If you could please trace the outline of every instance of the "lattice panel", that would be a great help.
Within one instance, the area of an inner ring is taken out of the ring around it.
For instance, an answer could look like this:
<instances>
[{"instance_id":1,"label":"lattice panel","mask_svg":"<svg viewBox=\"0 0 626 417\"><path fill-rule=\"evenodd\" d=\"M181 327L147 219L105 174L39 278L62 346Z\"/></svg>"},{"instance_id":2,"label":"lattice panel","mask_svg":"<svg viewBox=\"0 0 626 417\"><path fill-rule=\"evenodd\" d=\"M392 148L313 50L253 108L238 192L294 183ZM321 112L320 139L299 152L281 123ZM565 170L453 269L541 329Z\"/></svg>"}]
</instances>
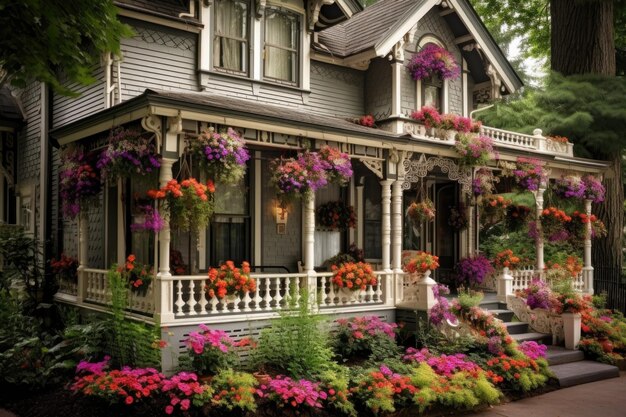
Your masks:
<instances>
[{"instance_id":1,"label":"lattice panel","mask_svg":"<svg viewBox=\"0 0 626 417\"><path fill-rule=\"evenodd\" d=\"M135 29L137 33L135 37L136 39L140 39L145 42L185 51L195 50L195 43L192 38L187 38L168 33L147 28L136 27Z\"/></svg>"}]
</instances>

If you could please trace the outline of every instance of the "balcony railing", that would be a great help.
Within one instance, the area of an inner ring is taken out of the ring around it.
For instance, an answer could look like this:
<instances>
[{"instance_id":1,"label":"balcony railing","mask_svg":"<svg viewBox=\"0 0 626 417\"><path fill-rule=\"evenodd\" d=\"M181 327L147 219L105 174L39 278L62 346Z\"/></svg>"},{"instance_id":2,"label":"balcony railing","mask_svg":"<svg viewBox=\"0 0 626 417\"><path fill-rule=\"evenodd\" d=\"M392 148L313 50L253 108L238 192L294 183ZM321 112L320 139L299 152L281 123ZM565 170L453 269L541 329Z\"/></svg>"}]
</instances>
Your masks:
<instances>
[{"instance_id":1,"label":"balcony railing","mask_svg":"<svg viewBox=\"0 0 626 417\"><path fill-rule=\"evenodd\" d=\"M487 126L482 126L480 133L493 139L494 143L497 147L535 152L542 154L557 155L573 157L573 144L557 142L543 135L541 129L535 129L533 135L524 134L495 128ZM419 140L454 145L454 136L442 137L436 136L434 129L427 129L425 126L410 120L404 120L404 132Z\"/></svg>"}]
</instances>

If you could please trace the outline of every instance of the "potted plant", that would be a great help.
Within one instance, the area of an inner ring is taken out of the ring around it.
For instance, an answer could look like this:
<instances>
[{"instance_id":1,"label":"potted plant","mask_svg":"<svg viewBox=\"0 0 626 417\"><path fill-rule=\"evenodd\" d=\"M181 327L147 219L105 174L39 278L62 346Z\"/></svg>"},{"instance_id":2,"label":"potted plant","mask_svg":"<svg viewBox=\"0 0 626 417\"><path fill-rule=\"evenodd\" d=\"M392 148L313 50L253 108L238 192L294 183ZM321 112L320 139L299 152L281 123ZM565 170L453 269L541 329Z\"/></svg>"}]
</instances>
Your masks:
<instances>
[{"instance_id":1,"label":"potted plant","mask_svg":"<svg viewBox=\"0 0 626 417\"><path fill-rule=\"evenodd\" d=\"M139 131L128 129L120 128L112 129L109 135L108 140L109 144L101 154L97 163L97 167L101 172L102 178L114 184L118 178L126 178L138 176L145 176L157 171L161 165L160 157L156 152L156 147L152 139L144 138Z\"/></svg>"},{"instance_id":2,"label":"potted plant","mask_svg":"<svg viewBox=\"0 0 626 417\"><path fill-rule=\"evenodd\" d=\"M486 277L494 271L493 267L488 258L481 254L467 257L460 260L457 264L455 269L456 271L456 280L458 285L471 287L483 284Z\"/></svg>"},{"instance_id":3,"label":"potted plant","mask_svg":"<svg viewBox=\"0 0 626 417\"><path fill-rule=\"evenodd\" d=\"M427 198L420 202L412 202L409 206L407 210L407 215L414 224L419 225L423 222L432 222L435 218L435 212L434 203L429 199Z\"/></svg>"},{"instance_id":4,"label":"potted plant","mask_svg":"<svg viewBox=\"0 0 626 417\"><path fill-rule=\"evenodd\" d=\"M81 150L77 148L68 148L63 151L61 155L61 164L59 168L59 177L60 197L62 204L62 213L64 218L73 219L79 214L80 210L95 200L101 189L101 183L99 173L94 167L90 157Z\"/></svg>"},{"instance_id":5,"label":"potted plant","mask_svg":"<svg viewBox=\"0 0 626 417\"><path fill-rule=\"evenodd\" d=\"M220 133L215 132L213 128L204 131L196 138L188 139L191 152L194 157L207 172L210 178L221 183L236 184L244 177L246 168L246 163L250 158L249 153L245 146L245 142L235 130L229 127L227 130Z\"/></svg>"},{"instance_id":6,"label":"potted plant","mask_svg":"<svg viewBox=\"0 0 626 417\"><path fill-rule=\"evenodd\" d=\"M494 264L497 269L501 270L505 268L509 268L511 270L516 270L523 260L518 256L510 249L506 249L496 254L494 261Z\"/></svg>"},{"instance_id":7,"label":"potted plant","mask_svg":"<svg viewBox=\"0 0 626 417\"><path fill-rule=\"evenodd\" d=\"M430 43L425 46L410 59L406 67L414 80L420 80L436 76L442 79L452 79L457 78L460 74L460 67L450 52L435 44Z\"/></svg>"},{"instance_id":8,"label":"potted plant","mask_svg":"<svg viewBox=\"0 0 626 417\"><path fill-rule=\"evenodd\" d=\"M581 337L581 312L588 307L586 302L582 296L572 291L566 293L560 294L559 299L562 305L562 311L563 327L565 343L565 348L573 350L577 348Z\"/></svg>"},{"instance_id":9,"label":"potted plant","mask_svg":"<svg viewBox=\"0 0 626 417\"><path fill-rule=\"evenodd\" d=\"M523 190L532 191L537 191L541 184L545 183L547 178L547 174L544 169L545 163L535 158L522 157L518 157L515 164L503 164L503 175L512 176L518 187Z\"/></svg>"},{"instance_id":10,"label":"potted plant","mask_svg":"<svg viewBox=\"0 0 626 417\"><path fill-rule=\"evenodd\" d=\"M591 175L585 175L582 179L585 185L585 190L584 199L590 200L594 203L600 203L604 201L605 196L606 192L605 188L600 181Z\"/></svg>"},{"instance_id":11,"label":"potted plant","mask_svg":"<svg viewBox=\"0 0 626 417\"><path fill-rule=\"evenodd\" d=\"M428 136L432 136L433 132L432 130L440 125L441 121L441 116L438 111L434 108L429 106L423 106L419 111L415 111L411 113L411 118L423 125L426 129L424 134Z\"/></svg>"},{"instance_id":12,"label":"potted plant","mask_svg":"<svg viewBox=\"0 0 626 417\"><path fill-rule=\"evenodd\" d=\"M250 266L248 262L242 262L241 268L236 268L234 262L229 260L222 264L217 268L211 268L208 273L208 278L206 282L205 289L210 299L216 297L221 300L225 298L230 302L235 302L234 298L237 296L243 297L245 294L256 291L256 281L250 277Z\"/></svg>"},{"instance_id":13,"label":"potted plant","mask_svg":"<svg viewBox=\"0 0 626 417\"><path fill-rule=\"evenodd\" d=\"M418 251L414 253L409 252L402 258L403 270L404 272L418 276L425 278L429 276L431 272L439 267L439 257L424 251Z\"/></svg>"},{"instance_id":14,"label":"potted plant","mask_svg":"<svg viewBox=\"0 0 626 417\"><path fill-rule=\"evenodd\" d=\"M334 273L332 281L338 288L341 293L351 299L358 295L362 291L366 290L368 286L376 286L378 282L376 277L373 272L372 266L368 263L362 262L347 262L339 265L332 265L330 270Z\"/></svg>"},{"instance_id":15,"label":"potted plant","mask_svg":"<svg viewBox=\"0 0 626 417\"><path fill-rule=\"evenodd\" d=\"M326 203L319 206L316 211L317 217L317 224L323 228L331 230L344 230L356 227L356 216L353 207L347 205L341 201L333 201Z\"/></svg>"},{"instance_id":16,"label":"potted plant","mask_svg":"<svg viewBox=\"0 0 626 417\"><path fill-rule=\"evenodd\" d=\"M206 226L213 211L213 194L215 191L214 183L210 180L205 184L200 183L194 178L189 178L181 181L180 183L175 179L170 180L165 186L158 190L148 190L147 195L155 200L163 202L162 211L166 211L168 215L170 224L173 227L196 232Z\"/></svg>"}]
</instances>

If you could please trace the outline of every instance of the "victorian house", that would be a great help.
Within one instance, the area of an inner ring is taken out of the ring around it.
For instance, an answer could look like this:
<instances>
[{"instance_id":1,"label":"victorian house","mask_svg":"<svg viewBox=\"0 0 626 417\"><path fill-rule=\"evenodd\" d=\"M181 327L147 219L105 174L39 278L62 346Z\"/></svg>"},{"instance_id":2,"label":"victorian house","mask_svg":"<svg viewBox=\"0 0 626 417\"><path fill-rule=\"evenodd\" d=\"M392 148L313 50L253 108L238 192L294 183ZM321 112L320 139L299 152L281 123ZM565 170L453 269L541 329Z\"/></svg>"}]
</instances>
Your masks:
<instances>
[{"instance_id":1,"label":"victorian house","mask_svg":"<svg viewBox=\"0 0 626 417\"><path fill-rule=\"evenodd\" d=\"M449 226L450 211L470 195L477 169L460 164L453 137L442 137L410 116L426 105L443 113L471 117L481 106L520 90L523 84L469 3L464 0L382 0L365 9L355 0L117 0L120 19L132 27L135 35L122 41L122 56L105 55L92 71L98 82L88 86L71 86L81 94L75 99L55 94L37 82L20 91L0 96L0 148L2 163L0 191L0 221L20 224L40 239L53 241L54 255L63 252L80 260L78 281L61 283L57 300L87 309L102 310L109 300L105 271L131 254L155 268L155 277L146 293L130 297L133 318L159 323L180 338L199 322L219 324L236 336L256 332L283 305L290 287L309 288L320 311L336 314L366 312L393 319L401 307L429 297L422 291L406 295L401 253L406 250L424 250L439 255L441 267L433 273L434 280L448 280L458 259L477 250L480 225L474 205L467 204L468 226L460 231ZM215 183L214 212L208 225L195 234L167 227L157 233L133 233L132 225L143 221L142 199L148 189L197 173L198 162L188 158L189 139L210 128L217 132L231 127L244 141L250 155L243 178L234 185ZM62 217L59 183L61 149L70 146L91 154L105 148L110 130L120 126L142 131L163 158L152 184L136 178L104 184L93 205L83 208L75 220ZM270 181L275 169L272 160L292 157L306 148L316 151L327 144L349 155L354 172L347 186L330 185L315 192L312 198L281 204ZM529 136L482 125L480 133L491 138L500 161L514 163L519 156L539 159L555 178L565 173L602 173L605 163L573 157L572 144L546 138L539 129ZM352 243L363 250L365 259L374 265L379 282L351 300L338 295L323 261L349 248ZM257 289L227 303L204 292L207 269L228 260L250 262ZM434 76L415 79L407 68L413 57L431 45L445 51L459 67L457 77ZM332 232L317 225L315 211L322 205L336 200L353 207L356 215L354 227ZM406 217L410 203L427 199L435 203L435 220L417 226ZM594 291L590 257L580 278L580 289ZM487 160L485 168L499 176L499 163ZM371 123L355 123L364 115L372 115ZM535 193L540 207L542 187Z\"/></svg>"}]
</instances>

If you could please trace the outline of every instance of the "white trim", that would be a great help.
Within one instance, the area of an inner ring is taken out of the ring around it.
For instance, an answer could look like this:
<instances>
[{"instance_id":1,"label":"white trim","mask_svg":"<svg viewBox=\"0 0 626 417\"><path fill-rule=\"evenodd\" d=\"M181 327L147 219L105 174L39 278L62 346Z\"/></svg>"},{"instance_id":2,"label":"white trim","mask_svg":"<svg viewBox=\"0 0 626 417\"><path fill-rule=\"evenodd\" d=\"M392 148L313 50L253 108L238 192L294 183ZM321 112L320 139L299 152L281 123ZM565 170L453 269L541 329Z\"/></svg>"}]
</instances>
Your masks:
<instances>
[{"instance_id":1,"label":"white trim","mask_svg":"<svg viewBox=\"0 0 626 417\"><path fill-rule=\"evenodd\" d=\"M195 33L199 33L203 30L201 26L193 25L177 21L175 21L135 11L124 9L118 7L118 15L121 16L138 20L151 23L176 29L189 32ZM205 10L205 7L201 8Z\"/></svg>"},{"instance_id":2,"label":"white trim","mask_svg":"<svg viewBox=\"0 0 626 417\"><path fill-rule=\"evenodd\" d=\"M485 47L487 44L484 39L480 37L475 27L469 23L469 19L467 15L463 13L463 12L459 6L459 0L449 0L458 15L469 31L474 37L487 57L489 61L496 69L499 75L509 91L515 91L512 81L507 77L505 72L498 62L491 50Z\"/></svg>"},{"instance_id":3,"label":"white trim","mask_svg":"<svg viewBox=\"0 0 626 417\"><path fill-rule=\"evenodd\" d=\"M462 116L467 117L469 113L469 94L468 75L467 71L468 71L466 59L462 59Z\"/></svg>"},{"instance_id":4,"label":"white trim","mask_svg":"<svg viewBox=\"0 0 626 417\"><path fill-rule=\"evenodd\" d=\"M212 50L211 34L213 30L212 23L212 7L201 6L199 15L200 21L204 24L204 28L199 32L198 53L198 63L200 71L208 71L211 69L212 55Z\"/></svg>"},{"instance_id":5,"label":"white trim","mask_svg":"<svg viewBox=\"0 0 626 417\"><path fill-rule=\"evenodd\" d=\"M402 39L403 36L410 31L412 27L416 25L430 10L432 8L438 4L441 0L427 0L419 7L413 10L412 14L408 15L403 21L388 30L388 34L374 46L376 55L382 57L389 53L395 44Z\"/></svg>"}]
</instances>

